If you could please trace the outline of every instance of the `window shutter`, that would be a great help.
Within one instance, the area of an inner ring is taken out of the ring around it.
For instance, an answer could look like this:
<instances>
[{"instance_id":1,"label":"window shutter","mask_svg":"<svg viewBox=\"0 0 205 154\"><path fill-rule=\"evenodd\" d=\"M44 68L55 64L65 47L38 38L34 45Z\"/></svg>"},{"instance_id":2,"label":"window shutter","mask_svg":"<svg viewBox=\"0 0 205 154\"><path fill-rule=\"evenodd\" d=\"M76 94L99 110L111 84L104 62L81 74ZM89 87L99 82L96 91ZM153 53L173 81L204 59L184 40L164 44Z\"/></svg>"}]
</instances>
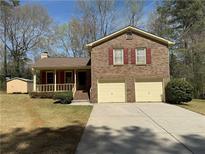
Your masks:
<instances>
[{"instance_id":1,"label":"window shutter","mask_svg":"<svg viewBox=\"0 0 205 154\"><path fill-rule=\"evenodd\" d=\"M109 59L109 65L113 65L113 48L109 48L108 53L109 58L108 56Z\"/></svg>"},{"instance_id":2,"label":"window shutter","mask_svg":"<svg viewBox=\"0 0 205 154\"><path fill-rule=\"evenodd\" d=\"M146 51L146 62L147 64L151 64L151 48L147 48Z\"/></svg>"},{"instance_id":3,"label":"window shutter","mask_svg":"<svg viewBox=\"0 0 205 154\"><path fill-rule=\"evenodd\" d=\"M131 51L131 64L136 64L136 58L135 49L132 48Z\"/></svg>"},{"instance_id":4,"label":"window shutter","mask_svg":"<svg viewBox=\"0 0 205 154\"><path fill-rule=\"evenodd\" d=\"M128 48L124 48L124 55L123 53L124 57L124 64L128 64Z\"/></svg>"}]
</instances>

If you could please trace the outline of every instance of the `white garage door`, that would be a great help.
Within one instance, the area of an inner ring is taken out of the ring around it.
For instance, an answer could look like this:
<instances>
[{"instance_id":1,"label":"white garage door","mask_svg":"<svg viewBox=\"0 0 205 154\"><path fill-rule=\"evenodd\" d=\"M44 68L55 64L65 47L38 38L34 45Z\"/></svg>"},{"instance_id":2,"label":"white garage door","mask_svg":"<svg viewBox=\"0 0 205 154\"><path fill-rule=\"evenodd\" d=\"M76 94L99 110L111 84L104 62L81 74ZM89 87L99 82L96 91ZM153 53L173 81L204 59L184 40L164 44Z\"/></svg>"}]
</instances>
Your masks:
<instances>
[{"instance_id":1,"label":"white garage door","mask_svg":"<svg viewBox=\"0 0 205 154\"><path fill-rule=\"evenodd\" d=\"M98 101L99 103L104 102L125 102L125 83L123 82L99 82L98 85Z\"/></svg>"},{"instance_id":2,"label":"white garage door","mask_svg":"<svg viewBox=\"0 0 205 154\"><path fill-rule=\"evenodd\" d=\"M135 96L136 102L145 101L162 101L162 97L163 93L162 88L162 82L135 82Z\"/></svg>"}]
</instances>

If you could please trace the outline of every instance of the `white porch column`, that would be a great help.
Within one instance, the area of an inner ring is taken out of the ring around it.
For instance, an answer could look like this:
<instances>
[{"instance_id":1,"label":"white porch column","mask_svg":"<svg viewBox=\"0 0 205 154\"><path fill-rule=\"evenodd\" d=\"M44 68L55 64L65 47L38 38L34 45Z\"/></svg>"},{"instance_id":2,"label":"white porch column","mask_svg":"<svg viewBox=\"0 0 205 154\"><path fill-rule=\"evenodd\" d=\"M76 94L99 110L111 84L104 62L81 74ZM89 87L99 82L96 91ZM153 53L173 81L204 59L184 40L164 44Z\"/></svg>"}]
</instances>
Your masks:
<instances>
[{"instance_id":1,"label":"white porch column","mask_svg":"<svg viewBox=\"0 0 205 154\"><path fill-rule=\"evenodd\" d=\"M33 73L33 91L36 92L36 70L34 68Z\"/></svg>"},{"instance_id":2,"label":"white porch column","mask_svg":"<svg viewBox=\"0 0 205 154\"><path fill-rule=\"evenodd\" d=\"M76 84L77 78L76 73L76 69L74 69L74 85L75 87L74 88L76 89Z\"/></svg>"},{"instance_id":3,"label":"white porch column","mask_svg":"<svg viewBox=\"0 0 205 154\"><path fill-rule=\"evenodd\" d=\"M56 69L54 72L54 91L56 91Z\"/></svg>"}]
</instances>

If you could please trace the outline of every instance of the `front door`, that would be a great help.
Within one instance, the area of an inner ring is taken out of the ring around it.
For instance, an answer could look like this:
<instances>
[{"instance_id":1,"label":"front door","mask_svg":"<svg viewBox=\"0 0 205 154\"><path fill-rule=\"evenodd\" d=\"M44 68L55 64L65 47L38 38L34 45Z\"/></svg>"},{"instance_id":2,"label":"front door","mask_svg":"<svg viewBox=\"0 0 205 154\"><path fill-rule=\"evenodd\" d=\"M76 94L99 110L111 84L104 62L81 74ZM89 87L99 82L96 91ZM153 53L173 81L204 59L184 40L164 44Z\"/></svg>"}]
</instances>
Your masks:
<instances>
[{"instance_id":1,"label":"front door","mask_svg":"<svg viewBox=\"0 0 205 154\"><path fill-rule=\"evenodd\" d=\"M77 90L85 90L86 88L86 78L87 80L86 72L78 72L77 75L78 76L77 81Z\"/></svg>"}]
</instances>

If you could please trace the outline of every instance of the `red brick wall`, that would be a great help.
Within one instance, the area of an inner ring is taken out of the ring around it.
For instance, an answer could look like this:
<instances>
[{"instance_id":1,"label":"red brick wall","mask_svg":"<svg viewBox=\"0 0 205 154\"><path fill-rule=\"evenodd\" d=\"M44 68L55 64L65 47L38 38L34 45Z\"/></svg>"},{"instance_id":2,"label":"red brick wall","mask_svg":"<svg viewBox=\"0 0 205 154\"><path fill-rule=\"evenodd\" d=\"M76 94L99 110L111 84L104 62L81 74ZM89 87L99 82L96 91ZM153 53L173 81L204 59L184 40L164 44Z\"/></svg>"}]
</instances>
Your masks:
<instances>
[{"instance_id":1,"label":"red brick wall","mask_svg":"<svg viewBox=\"0 0 205 154\"><path fill-rule=\"evenodd\" d=\"M135 102L135 98L134 83L136 79L159 79L163 80L164 79L169 78L169 60L168 49L166 45L157 42L141 36L133 34L133 40L126 40L126 33L113 39L92 48L91 53L91 77L92 81L91 102L97 102L97 80L105 79L109 80L110 79L120 79L124 80L126 84L127 102ZM131 48L144 47L151 48L151 64L141 65L131 64ZM121 66L114 66L109 64L109 48L128 48L128 63Z\"/></svg>"}]
</instances>

